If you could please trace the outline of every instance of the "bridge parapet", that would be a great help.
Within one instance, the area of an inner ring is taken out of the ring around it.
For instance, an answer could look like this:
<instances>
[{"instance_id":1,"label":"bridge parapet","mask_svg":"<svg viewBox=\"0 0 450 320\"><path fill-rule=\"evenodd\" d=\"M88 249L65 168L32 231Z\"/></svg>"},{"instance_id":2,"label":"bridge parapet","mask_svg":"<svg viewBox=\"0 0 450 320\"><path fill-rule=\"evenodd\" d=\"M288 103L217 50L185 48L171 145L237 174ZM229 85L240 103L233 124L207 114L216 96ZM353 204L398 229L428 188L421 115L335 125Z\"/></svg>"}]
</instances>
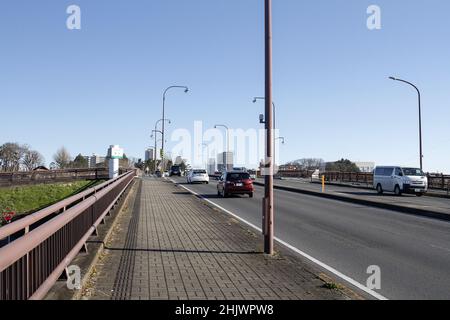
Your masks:
<instances>
[{"instance_id":1,"label":"bridge parapet","mask_svg":"<svg viewBox=\"0 0 450 320\"><path fill-rule=\"evenodd\" d=\"M13 237L12 241L0 249L0 300L12 300L41 299L58 279L85 244L89 237L95 232L97 227L118 201L135 177L136 172L134 170L123 174L117 178L62 201L31 215L0 228L0 240Z\"/></svg>"}]
</instances>

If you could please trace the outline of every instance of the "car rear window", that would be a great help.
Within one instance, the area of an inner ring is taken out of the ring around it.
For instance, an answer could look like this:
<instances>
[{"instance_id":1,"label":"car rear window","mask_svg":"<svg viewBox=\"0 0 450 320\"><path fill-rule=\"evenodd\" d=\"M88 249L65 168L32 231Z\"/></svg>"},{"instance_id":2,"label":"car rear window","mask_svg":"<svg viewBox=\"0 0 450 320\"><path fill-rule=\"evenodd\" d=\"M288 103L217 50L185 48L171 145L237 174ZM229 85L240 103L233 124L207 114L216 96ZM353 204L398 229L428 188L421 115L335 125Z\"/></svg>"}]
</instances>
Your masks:
<instances>
[{"instance_id":1,"label":"car rear window","mask_svg":"<svg viewBox=\"0 0 450 320\"><path fill-rule=\"evenodd\" d=\"M194 170L193 173L196 174L206 174L206 170Z\"/></svg>"},{"instance_id":2,"label":"car rear window","mask_svg":"<svg viewBox=\"0 0 450 320\"><path fill-rule=\"evenodd\" d=\"M250 175L247 173L231 173L227 174L227 181L245 180L249 180L250 179Z\"/></svg>"}]
</instances>

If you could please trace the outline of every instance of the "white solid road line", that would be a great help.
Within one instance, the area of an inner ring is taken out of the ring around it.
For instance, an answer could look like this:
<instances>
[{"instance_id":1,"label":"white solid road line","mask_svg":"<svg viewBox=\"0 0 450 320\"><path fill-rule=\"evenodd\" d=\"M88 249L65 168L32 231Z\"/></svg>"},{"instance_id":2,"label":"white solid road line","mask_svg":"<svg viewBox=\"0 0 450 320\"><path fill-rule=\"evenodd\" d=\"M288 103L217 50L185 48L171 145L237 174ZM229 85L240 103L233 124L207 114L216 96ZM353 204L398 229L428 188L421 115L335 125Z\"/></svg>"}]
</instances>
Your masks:
<instances>
[{"instance_id":1,"label":"white solid road line","mask_svg":"<svg viewBox=\"0 0 450 320\"><path fill-rule=\"evenodd\" d=\"M364 285L340 272L332 267L322 262L299 249L280 239L276 237L275 238L276 241L281 244L307 259L323 268L338 277L345 281L370 295L379 300L388 300L387 298ZM234 217L240 221L255 229L259 232L262 232L262 229L256 226L228 210L210 200L203 197L194 191L171 179L169 180L178 185L188 191L194 195L211 204L228 214Z\"/></svg>"}]
</instances>

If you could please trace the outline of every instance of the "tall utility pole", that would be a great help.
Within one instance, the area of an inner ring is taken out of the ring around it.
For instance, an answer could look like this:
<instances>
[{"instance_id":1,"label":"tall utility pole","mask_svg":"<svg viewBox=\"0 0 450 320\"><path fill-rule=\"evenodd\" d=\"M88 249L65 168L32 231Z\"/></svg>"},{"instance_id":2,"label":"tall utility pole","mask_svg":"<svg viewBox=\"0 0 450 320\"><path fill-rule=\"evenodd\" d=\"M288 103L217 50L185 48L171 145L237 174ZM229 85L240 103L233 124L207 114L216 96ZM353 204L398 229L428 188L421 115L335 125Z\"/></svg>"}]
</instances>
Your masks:
<instances>
[{"instance_id":1,"label":"tall utility pole","mask_svg":"<svg viewBox=\"0 0 450 320\"><path fill-rule=\"evenodd\" d=\"M265 189L263 203L263 223L264 245L264 252L271 255L273 254L274 230L274 206L273 183L273 150L272 146L273 142L273 132L272 105L273 101L272 92L272 11L272 0L265 0L265 118L266 140L266 157L264 165L265 169Z\"/></svg>"},{"instance_id":2,"label":"tall utility pole","mask_svg":"<svg viewBox=\"0 0 450 320\"><path fill-rule=\"evenodd\" d=\"M393 77L389 77L389 79L405 83L411 86L417 91L418 95L418 101L419 121L419 149L420 165L420 169L423 170L423 161L422 142L422 131L421 102L421 95L420 91L417 86L410 82L405 80L400 79Z\"/></svg>"}]
</instances>

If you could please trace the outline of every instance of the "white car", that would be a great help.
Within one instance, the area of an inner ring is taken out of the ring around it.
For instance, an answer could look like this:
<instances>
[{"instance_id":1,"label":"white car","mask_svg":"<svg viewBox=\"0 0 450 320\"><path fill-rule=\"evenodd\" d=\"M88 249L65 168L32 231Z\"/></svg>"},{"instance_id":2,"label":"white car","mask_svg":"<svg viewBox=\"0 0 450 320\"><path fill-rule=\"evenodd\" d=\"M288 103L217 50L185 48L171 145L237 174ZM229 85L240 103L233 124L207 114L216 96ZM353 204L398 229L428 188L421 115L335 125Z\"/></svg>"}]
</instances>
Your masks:
<instances>
[{"instance_id":1,"label":"white car","mask_svg":"<svg viewBox=\"0 0 450 320\"><path fill-rule=\"evenodd\" d=\"M428 181L426 176L421 169L408 167L386 166L379 166L374 169L373 186L380 195L385 191L389 192L393 192L397 195L401 195L403 193L410 193L418 195L416 196L421 196L427 192L428 186Z\"/></svg>"},{"instance_id":2,"label":"white car","mask_svg":"<svg viewBox=\"0 0 450 320\"><path fill-rule=\"evenodd\" d=\"M201 169L195 169L190 171L187 177L187 181L189 184L196 183L204 183L209 184L209 176L206 171L207 170Z\"/></svg>"}]
</instances>

